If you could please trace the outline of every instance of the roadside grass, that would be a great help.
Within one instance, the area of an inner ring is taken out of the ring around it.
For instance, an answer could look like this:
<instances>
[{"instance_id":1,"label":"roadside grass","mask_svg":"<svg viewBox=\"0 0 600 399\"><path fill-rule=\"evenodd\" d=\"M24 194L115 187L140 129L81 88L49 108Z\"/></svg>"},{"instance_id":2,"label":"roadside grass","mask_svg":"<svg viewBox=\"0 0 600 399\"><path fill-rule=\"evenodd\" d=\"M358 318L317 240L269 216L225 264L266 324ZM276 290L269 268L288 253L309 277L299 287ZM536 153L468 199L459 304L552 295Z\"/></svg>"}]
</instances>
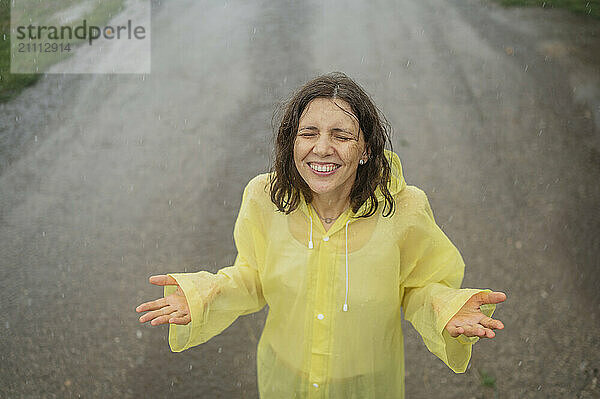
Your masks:
<instances>
[{"instance_id":1,"label":"roadside grass","mask_svg":"<svg viewBox=\"0 0 600 399\"><path fill-rule=\"evenodd\" d=\"M532 7L555 8L563 8L580 15L587 15L594 18L600 19L600 0L532 0L494 0L504 6L519 6Z\"/></svg>"},{"instance_id":2,"label":"roadside grass","mask_svg":"<svg viewBox=\"0 0 600 399\"><path fill-rule=\"evenodd\" d=\"M477 369L478 374L480 379L480 382L481 386L490 389L492 389L494 393L494 398L497 399L498 397L498 389L496 383L496 378L485 370L481 369Z\"/></svg>"},{"instance_id":3,"label":"roadside grass","mask_svg":"<svg viewBox=\"0 0 600 399\"><path fill-rule=\"evenodd\" d=\"M0 0L0 103L5 102L16 96L20 91L36 82L41 75L29 74L10 74L10 0Z\"/></svg>"},{"instance_id":4,"label":"roadside grass","mask_svg":"<svg viewBox=\"0 0 600 399\"><path fill-rule=\"evenodd\" d=\"M0 0L0 103L8 101L16 96L25 88L35 83L43 74L10 74L11 60L11 45L10 36L11 8L10 4L13 0ZM42 2L30 2L22 3L26 7L21 11L33 21L40 20L51 22L47 17L68 9L83 3L83 0L46 0ZM125 0L106 0L101 2L92 2L93 6L90 11L84 14L80 19L86 19L89 25L102 26L123 9ZM72 53L48 53L43 57L38 59L39 68L42 72L51 65L64 59ZM72 40L71 44L75 46L86 40ZM64 27L69 24L59 23ZM57 24L60 21L51 21ZM37 55L32 53L32 58Z\"/></svg>"}]
</instances>

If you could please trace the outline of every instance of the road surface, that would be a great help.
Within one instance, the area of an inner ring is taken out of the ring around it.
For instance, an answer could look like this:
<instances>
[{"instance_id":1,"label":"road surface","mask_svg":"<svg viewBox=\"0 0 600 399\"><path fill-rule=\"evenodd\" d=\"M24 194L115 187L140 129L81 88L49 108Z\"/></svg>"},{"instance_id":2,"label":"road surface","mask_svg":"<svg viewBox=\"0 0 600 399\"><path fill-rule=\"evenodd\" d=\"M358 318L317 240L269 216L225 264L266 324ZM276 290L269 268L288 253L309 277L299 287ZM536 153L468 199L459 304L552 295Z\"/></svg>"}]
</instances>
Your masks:
<instances>
[{"instance_id":1,"label":"road surface","mask_svg":"<svg viewBox=\"0 0 600 399\"><path fill-rule=\"evenodd\" d=\"M460 0L216 2L182 0L152 3L152 73L148 75L48 75L12 102L0 106L3 145L0 180L0 297L3 308L0 341L0 397L89 398L257 398L255 353L266 311L238 319L229 329L205 344L177 355L169 351L166 328L141 325L134 310L139 303L162 296L162 289L147 283L149 275L180 271L217 270L234 262L233 226L246 182L269 167L273 109L299 85L318 74L340 69L364 86L394 127L393 144L402 159L406 181L427 191L437 221L461 251L467 265L463 286L503 290L509 298L495 313L507 326L495 339L477 342L468 372L456 375L428 352L417 333L406 323L407 398L491 398L494 392L480 384L479 372L494 376L500 398L597 397L600 362L598 275L600 248L600 114L600 28L597 22L556 10L503 9L488 1Z\"/></svg>"}]
</instances>

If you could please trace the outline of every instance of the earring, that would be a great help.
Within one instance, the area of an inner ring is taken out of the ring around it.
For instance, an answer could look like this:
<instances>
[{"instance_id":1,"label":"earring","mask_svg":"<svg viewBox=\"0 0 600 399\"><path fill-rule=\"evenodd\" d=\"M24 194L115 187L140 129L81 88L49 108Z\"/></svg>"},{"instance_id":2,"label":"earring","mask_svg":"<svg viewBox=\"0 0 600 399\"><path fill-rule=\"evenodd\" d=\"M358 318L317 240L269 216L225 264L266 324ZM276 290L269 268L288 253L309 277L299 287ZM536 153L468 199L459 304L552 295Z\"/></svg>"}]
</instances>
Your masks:
<instances>
[{"instance_id":1,"label":"earring","mask_svg":"<svg viewBox=\"0 0 600 399\"><path fill-rule=\"evenodd\" d=\"M362 165L366 162L362 159L360 161L359 159L359 164Z\"/></svg>"}]
</instances>

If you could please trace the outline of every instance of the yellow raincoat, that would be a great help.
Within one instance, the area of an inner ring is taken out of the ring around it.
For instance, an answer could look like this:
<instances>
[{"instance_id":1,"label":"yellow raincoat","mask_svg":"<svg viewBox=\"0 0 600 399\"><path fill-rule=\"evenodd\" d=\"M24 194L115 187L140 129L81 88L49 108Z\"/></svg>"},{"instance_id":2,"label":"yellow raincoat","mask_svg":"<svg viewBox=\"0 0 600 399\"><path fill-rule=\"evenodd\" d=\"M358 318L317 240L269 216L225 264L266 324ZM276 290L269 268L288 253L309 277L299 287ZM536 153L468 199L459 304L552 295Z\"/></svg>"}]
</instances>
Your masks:
<instances>
[{"instance_id":1,"label":"yellow raincoat","mask_svg":"<svg viewBox=\"0 0 600 399\"><path fill-rule=\"evenodd\" d=\"M312 206L303 200L299 208L285 216L271 201L267 186L268 174L261 174L252 179L244 190L241 207L234 229L234 238L238 252L234 265L220 270L215 274L206 271L172 274L186 295L191 311L191 322L187 325L170 325L169 342L172 351L178 352L206 342L232 324L238 316L256 312L269 304L269 312L258 346L257 359L258 387L262 399L303 398L404 398L404 359L401 311L422 337L428 349L457 373L464 372L470 359L472 345L480 338L460 336L453 339L443 327L472 295L485 290L460 288L465 266L460 253L437 225L425 193L416 187L405 184L398 155L386 150L393 177L388 187L396 202L396 210L392 217L382 217L383 197L378 188L376 194L380 201L377 212L369 218L353 218L354 214L349 207L326 232ZM481 309L491 317L496 305L484 305ZM176 286L164 286L164 296L174 293Z\"/></svg>"}]
</instances>

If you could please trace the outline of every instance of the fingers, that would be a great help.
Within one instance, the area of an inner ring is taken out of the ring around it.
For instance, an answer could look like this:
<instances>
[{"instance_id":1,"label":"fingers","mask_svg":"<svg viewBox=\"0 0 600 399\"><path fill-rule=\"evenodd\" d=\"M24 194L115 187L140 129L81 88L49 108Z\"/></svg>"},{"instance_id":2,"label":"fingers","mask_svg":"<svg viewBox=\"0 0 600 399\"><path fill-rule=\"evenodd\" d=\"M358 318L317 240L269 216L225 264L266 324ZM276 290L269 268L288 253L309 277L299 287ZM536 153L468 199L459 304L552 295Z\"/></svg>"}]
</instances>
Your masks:
<instances>
[{"instance_id":1,"label":"fingers","mask_svg":"<svg viewBox=\"0 0 600 399\"><path fill-rule=\"evenodd\" d=\"M185 325L191 322L191 318L189 314L182 317L175 317L171 316L170 320L169 318L169 323L172 324Z\"/></svg>"},{"instance_id":2,"label":"fingers","mask_svg":"<svg viewBox=\"0 0 600 399\"><path fill-rule=\"evenodd\" d=\"M154 319L167 315L167 316L176 311L176 309L175 309L169 305L157 310L152 311L145 314L139 318L139 321L143 323L147 321L151 321L151 324L154 325Z\"/></svg>"},{"instance_id":3,"label":"fingers","mask_svg":"<svg viewBox=\"0 0 600 399\"><path fill-rule=\"evenodd\" d=\"M479 324L490 329L503 329L504 325L500 320L496 320L486 316L480 320Z\"/></svg>"},{"instance_id":4,"label":"fingers","mask_svg":"<svg viewBox=\"0 0 600 399\"><path fill-rule=\"evenodd\" d=\"M191 320L189 313L184 315L181 311L177 311L170 314L166 314L158 317L151 321L151 325L170 324L175 324L184 325L188 324Z\"/></svg>"},{"instance_id":5,"label":"fingers","mask_svg":"<svg viewBox=\"0 0 600 399\"><path fill-rule=\"evenodd\" d=\"M159 299L149 302L144 303L140 305L136 308L136 312L140 312L152 310L156 310L168 305L167 300L166 298L159 298Z\"/></svg>"},{"instance_id":6,"label":"fingers","mask_svg":"<svg viewBox=\"0 0 600 399\"><path fill-rule=\"evenodd\" d=\"M465 331L463 329L459 327L447 326L446 328L448 331L451 337L455 338L457 337Z\"/></svg>"},{"instance_id":7,"label":"fingers","mask_svg":"<svg viewBox=\"0 0 600 399\"><path fill-rule=\"evenodd\" d=\"M507 297L505 293L501 292L481 292L477 294L477 297L478 301L482 304L497 304L502 302L506 300Z\"/></svg>"},{"instance_id":8,"label":"fingers","mask_svg":"<svg viewBox=\"0 0 600 399\"><path fill-rule=\"evenodd\" d=\"M468 337L478 336L482 338L491 338L495 337L494 329L503 329L504 325L501 321L493 319L489 317L484 317L478 323L472 324L463 322L457 325L456 323L449 323L446 328L451 336L455 338L459 335L463 334Z\"/></svg>"},{"instance_id":9,"label":"fingers","mask_svg":"<svg viewBox=\"0 0 600 399\"><path fill-rule=\"evenodd\" d=\"M172 277L167 275L157 275L149 277L149 281L150 283L156 285L162 286L167 285L178 285L177 281Z\"/></svg>"},{"instance_id":10,"label":"fingers","mask_svg":"<svg viewBox=\"0 0 600 399\"><path fill-rule=\"evenodd\" d=\"M476 324L474 325L462 326L457 329L464 331L461 333L468 337L478 336L482 338L491 338L495 337L495 332L490 329L485 327L480 324Z\"/></svg>"},{"instance_id":11,"label":"fingers","mask_svg":"<svg viewBox=\"0 0 600 399\"><path fill-rule=\"evenodd\" d=\"M171 318L171 315L164 315L153 319L150 323L150 324L155 326L157 325L166 324L168 323L170 318Z\"/></svg>"}]
</instances>

